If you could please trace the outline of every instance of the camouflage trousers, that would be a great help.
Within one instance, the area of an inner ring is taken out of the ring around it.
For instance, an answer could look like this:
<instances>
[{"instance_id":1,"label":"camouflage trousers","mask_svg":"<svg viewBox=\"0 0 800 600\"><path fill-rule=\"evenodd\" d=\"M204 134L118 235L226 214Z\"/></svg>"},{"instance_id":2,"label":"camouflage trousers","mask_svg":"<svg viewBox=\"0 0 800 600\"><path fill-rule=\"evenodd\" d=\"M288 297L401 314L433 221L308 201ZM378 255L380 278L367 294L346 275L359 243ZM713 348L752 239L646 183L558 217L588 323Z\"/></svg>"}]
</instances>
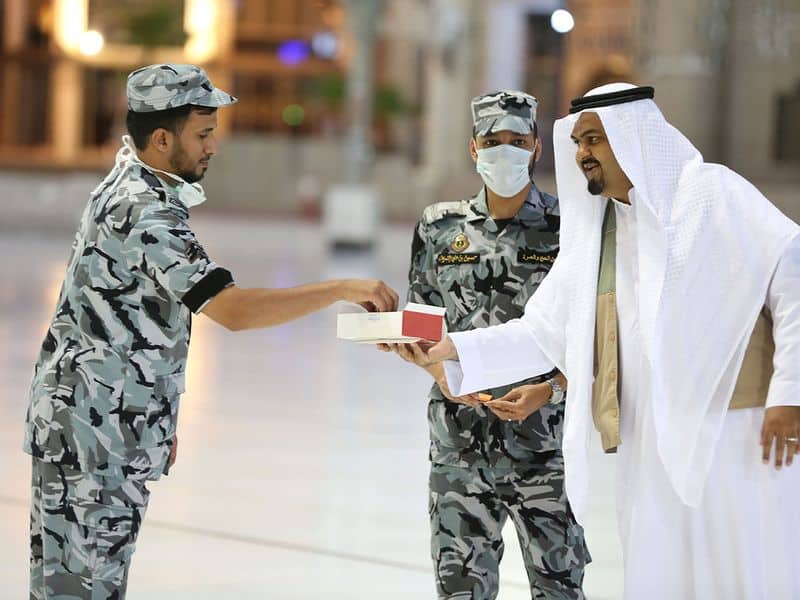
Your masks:
<instances>
[{"instance_id":1,"label":"camouflage trousers","mask_svg":"<svg viewBox=\"0 0 800 600\"><path fill-rule=\"evenodd\" d=\"M128 570L149 497L144 481L108 477L80 471L61 465L33 459L31 521L30 600L124 600L126 591Z\"/></svg>"},{"instance_id":2,"label":"camouflage trousers","mask_svg":"<svg viewBox=\"0 0 800 600\"><path fill-rule=\"evenodd\" d=\"M431 548L437 581L437 590L439 599L487 600L496 598L498 592L499 564L504 552L502 529L509 515L515 525L523 555L533 599L561 600L585 598L581 588L586 564L591 560L584 540L582 527L576 522L567 502L563 486L563 459L560 452L542 453L542 464L511 469L499 469L475 467L471 469L433 464L430 475L430 490Z\"/></svg>"}]
</instances>

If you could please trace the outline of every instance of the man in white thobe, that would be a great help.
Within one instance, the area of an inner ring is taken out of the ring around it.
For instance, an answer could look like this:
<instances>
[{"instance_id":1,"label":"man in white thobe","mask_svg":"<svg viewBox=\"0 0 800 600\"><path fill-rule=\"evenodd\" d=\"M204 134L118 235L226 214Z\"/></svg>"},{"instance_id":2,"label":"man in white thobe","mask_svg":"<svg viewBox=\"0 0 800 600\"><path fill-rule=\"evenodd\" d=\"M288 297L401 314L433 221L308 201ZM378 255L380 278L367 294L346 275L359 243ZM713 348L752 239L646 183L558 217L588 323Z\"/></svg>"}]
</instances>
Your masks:
<instances>
[{"instance_id":1,"label":"man in white thobe","mask_svg":"<svg viewBox=\"0 0 800 600\"><path fill-rule=\"evenodd\" d=\"M800 600L800 566L796 549L800 538L800 467L791 468L800 433L800 230L743 178L720 165L709 164L682 134L668 124L652 99L653 89L612 83L573 101L570 115L556 122L554 134L557 184L562 207L561 252L547 278L527 304L523 318L493 327L453 334L428 350L423 362L444 360L450 391L459 396L559 368L569 379L563 444L568 498L579 522L585 519L588 493L588 447L592 418L600 431L605 450L619 452L617 502L625 565L625 599Z\"/></svg>"}]
</instances>

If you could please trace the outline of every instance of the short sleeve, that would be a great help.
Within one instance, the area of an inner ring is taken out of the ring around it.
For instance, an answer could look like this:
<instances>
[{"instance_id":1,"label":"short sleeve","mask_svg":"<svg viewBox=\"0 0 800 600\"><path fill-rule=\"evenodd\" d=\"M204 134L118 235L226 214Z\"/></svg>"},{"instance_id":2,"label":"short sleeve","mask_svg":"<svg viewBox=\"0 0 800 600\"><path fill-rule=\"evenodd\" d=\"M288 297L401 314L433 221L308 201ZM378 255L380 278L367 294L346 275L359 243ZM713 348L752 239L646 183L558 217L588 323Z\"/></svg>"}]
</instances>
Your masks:
<instances>
[{"instance_id":1,"label":"short sleeve","mask_svg":"<svg viewBox=\"0 0 800 600\"><path fill-rule=\"evenodd\" d=\"M194 313L200 312L207 302L221 291L234 283L231 273L226 269L219 266L209 257L184 219L167 209L146 212L132 229L128 238L128 254L136 267L166 290L177 300L183 303Z\"/></svg>"}]
</instances>

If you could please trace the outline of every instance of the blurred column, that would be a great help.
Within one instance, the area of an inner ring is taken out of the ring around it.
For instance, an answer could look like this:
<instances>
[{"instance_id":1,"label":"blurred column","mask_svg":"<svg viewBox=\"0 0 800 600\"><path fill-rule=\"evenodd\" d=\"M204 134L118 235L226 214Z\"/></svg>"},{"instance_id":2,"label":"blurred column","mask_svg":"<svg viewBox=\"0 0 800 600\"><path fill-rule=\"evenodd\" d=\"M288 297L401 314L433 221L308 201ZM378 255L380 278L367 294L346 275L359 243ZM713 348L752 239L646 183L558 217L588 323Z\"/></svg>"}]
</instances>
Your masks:
<instances>
[{"instance_id":1,"label":"blurred column","mask_svg":"<svg viewBox=\"0 0 800 600\"><path fill-rule=\"evenodd\" d=\"M487 5L479 0L440 0L431 4L429 44L427 49L425 83L422 181L427 189L428 202L440 200L439 195L444 183L472 172L467 146L471 131L471 118L469 104L471 98L482 91L483 78L478 75L482 70L483 33L478 24Z\"/></svg>"},{"instance_id":2,"label":"blurred column","mask_svg":"<svg viewBox=\"0 0 800 600\"><path fill-rule=\"evenodd\" d=\"M2 88L3 92L2 105L2 125L0 129L3 133L2 145L13 145L19 142L18 128L21 98L19 92L22 86L21 66L17 60L8 60L4 62L2 73ZM6 0L3 5L4 43L3 51L7 55L12 55L22 49L24 45L27 28L28 4L27 0Z\"/></svg>"},{"instance_id":3,"label":"blurred column","mask_svg":"<svg viewBox=\"0 0 800 600\"><path fill-rule=\"evenodd\" d=\"M720 67L720 54L727 42L729 26L728 9L731 0L640 0L638 38L639 79L641 83L655 86L657 103L669 121L687 135L708 159L719 160L718 122L711 115L725 108L719 105Z\"/></svg>"},{"instance_id":4,"label":"blurred column","mask_svg":"<svg viewBox=\"0 0 800 600\"><path fill-rule=\"evenodd\" d=\"M346 154L346 184L333 185L325 194L323 206L323 227L329 245L335 248L371 248L376 241L382 217L382 200L377 189L368 181L374 158L374 150L371 138L374 88L374 58L377 21L386 0L342 0L347 13L347 24L350 30L350 46L347 92L348 130L344 150Z\"/></svg>"},{"instance_id":5,"label":"blurred column","mask_svg":"<svg viewBox=\"0 0 800 600\"><path fill-rule=\"evenodd\" d=\"M726 165L751 177L770 178L775 174L778 137L791 134L779 127L779 97L793 91L800 83L800 11L800 3L796 0L763 0L754 3L748 0L729 0L729 7L726 13L730 21L727 41L721 57L720 100L714 108L718 123L718 139L720 158ZM785 165L787 177L797 180L798 170L796 164Z\"/></svg>"},{"instance_id":6,"label":"blurred column","mask_svg":"<svg viewBox=\"0 0 800 600\"><path fill-rule=\"evenodd\" d=\"M73 160L78 157L82 149L83 111L83 92L82 69L81 64L66 58L60 58L53 66L51 73L51 103L49 112L54 159L56 163Z\"/></svg>"},{"instance_id":7,"label":"blurred column","mask_svg":"<svg viewBox=\"0 0 800 600\"><path fill-rule=\"evenodd\" d=\"M348 122L347 150L348 154L348 181L355 183L366 181L374 158L374 148L371 140L374 86L374 62L376 31L378 18L385 4L385 0L344 0L344 5L347 11L347 22L350 29L352 47L347 86Z\"/></svg>"}]
</instances>

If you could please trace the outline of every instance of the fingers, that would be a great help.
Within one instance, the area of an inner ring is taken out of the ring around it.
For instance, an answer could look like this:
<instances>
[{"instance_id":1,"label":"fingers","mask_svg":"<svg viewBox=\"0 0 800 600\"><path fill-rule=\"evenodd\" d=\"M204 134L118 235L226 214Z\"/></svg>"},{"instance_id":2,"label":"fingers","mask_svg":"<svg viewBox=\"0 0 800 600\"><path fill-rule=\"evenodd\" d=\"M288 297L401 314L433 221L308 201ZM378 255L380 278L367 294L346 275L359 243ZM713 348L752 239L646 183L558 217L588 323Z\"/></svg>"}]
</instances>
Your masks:
<instances>
[{"instance_id":1,"label":"fingers","mask_svg":"<svg viewBox=\"0 0 800 600\"><path fill-rule=\"evenodd\" d=\"M521 420L524 418L520 412L520 407L514 402L508 401L501 399L496 399L484 403L490 410L500 418L508 421L517 420ZM508 394L502 398L508 397Z\"/></svg>"},{"instance_id":2,"label":"fingers","mask_svg":"<svg viewBox=\"0 0 800 600\"><path fill-rule=\"evenodd\" d=\"M380 312L393 311L397 310L399 298L398 294L389 286L385 282L378 280L348 280L343 283L346 285L344 299L356 302L370 312Z\"/></svg>"},{"instance_id":3,"label":"fingers","mask_svg":"<svg viewBox=\"0 0 800 600\"><path fill-rule=\"evenodd\" d=\"M429 362L428 356L425 351L421 348L419 344L407 344L407 347L412 357L414 362L419 365L424 366L428 364Z\"/></svg>"},{"instance_id":4,"label":"fingers","mask_svg":"<svg viewBox=\"0 0 800 600\"><path fill-rule=\"evenodd\" d=\"M456 401L469 406L475 408L481 405L481 402L476 398L474 394L471 394L463 396L458 397L454 400Z\"/></svg>"},{"instance_id":5,"label":"fingers","mask_svg":"<svg viewBox=\"0 0 800 600\"><path fill-rule=\"evenodd\" d=\"M796 441L796 437L793 436L785 438L786 444L786 466L788 467L793 464L795 454L798 453L798 441Z\"/></svg>"},{"instance_id":6,"label":"fingers","mask_svg":"<svg viewBox=\"0 0 800 600\"><path fill-rule=\"evenodd\" d=\"M789 466L793 463L794 457L798 449L798 445L793 436L787 436L778 432L773 432L767 429L762 437L762 462L767 466L770 462L770 455L774 447L774 464L776 469L781 469L784 465Z\"/></svg>"},{"instance_id":7,"label":"fingers","mask_svg":"<svg viewBox=\"0 0 800 600\"><path fill-rule=\"evenodd\" d=\"M415 362L415 356L410 347L410 344L396 344L396 352L405 360L409 362Z\"/></svg>"},{"instance_id":8,"label":"fingers","mask_svg":"<svg viewBox=\"0 0 800 600\"><path fill-rule=\"evenodd\" d=\"M762 463L768 466L771 451L773 438L771 434L768 434L765 429L762 433L762 438L761 442L762 448Z\"/></svg>"},{"instance_id":9,"label":"fingers","mask_svg":"<svg viewBox=\"0 0 800 600\"><path fill-rule=\"evenodd\" d=\"M168 465L169 467L173 466L177 457L178 439L176 435L173 440L173 443L168 460Z\"/></svg>"},{"instance_id":10,"label":"fingers","mask_svg":"<svg viewBox=\"0 0 800 600\"><path fill-rule=\"evenodd\" d=\"M791 466L794 461L794 457L800 447L800 440L798 422L798 412L796 407L772 407L766 410L761 432L762 462L767 466L770 462L770 454L774 452L773 464L778 470L785 466Z\"/></svg>"},{"instance_id":11,"label":"fingers","mask_svg":"<svg viewBox=\"0 0 800 600\"><path fill-rule=\"evenodd\" d=\"M361 301L357 303L367 311L370 312L377 312L377 308L373 302L369 301Z\"/></svg>"},{"instance_id":12,"label":"fingers","mask_svg":"<svg viewBox=\"0 0 800 600\"><path fill-rule=\"evenodd\" d=\"M517 389L513 389L501 397L489 401L493 402L497 402L499 401L511 403L518 401L520 399L521 395Z\"/></svg>"},{"instance_id":13,"label":"fingers","mask_svg":"<svg viewBox=\"0 0 800 600\"><path fill-rule=\"evenodd\" d=\"M497 409L508 412L513 411L517 408L517 404L513 402L508 401L501 399L497 399L486 402L485 405L493 409Z\"/></svg>"},{"instance_id":14,"label":"fingers","mask_svg":"<svg viewBox=\"0 0 800 600\"><path fill-rule=\"evenodd\" d=\"M785 439L783 435L776 435L775 440L775 462L774 462L776 469L781 469L783 465L784 461L784 455L786 448L786 444Z\"/></svg>"},{"instance_id":15,"label":"fingers","mask_svg":"<svg viewBox=\"0 0 800 600\"><path fill-rule=\"evenodd\" d=\"M373 297L369 298L375 305L378 311L383 312L397 310L399 298L398 294L390 287L382 281L376 281L372 291Z\"/></svg>"}]
</instances>

